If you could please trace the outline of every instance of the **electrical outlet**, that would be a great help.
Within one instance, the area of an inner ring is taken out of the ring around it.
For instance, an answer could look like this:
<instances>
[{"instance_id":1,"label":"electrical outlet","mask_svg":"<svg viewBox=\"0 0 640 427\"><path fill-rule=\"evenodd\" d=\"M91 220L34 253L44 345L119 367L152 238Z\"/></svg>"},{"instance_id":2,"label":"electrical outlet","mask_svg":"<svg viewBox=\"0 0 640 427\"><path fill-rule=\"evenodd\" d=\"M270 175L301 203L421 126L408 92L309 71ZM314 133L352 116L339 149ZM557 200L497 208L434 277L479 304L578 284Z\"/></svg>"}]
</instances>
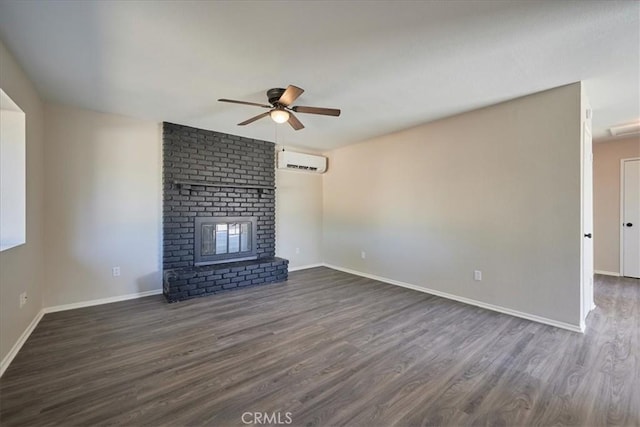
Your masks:
<instances>
[{"instance_id":1,"label":"electrical outlet","mask_svg":"<svg viewBox=\"0 0 640 427\"><path fill-rule=\"evenodd\" d=\"M28 293L24 292L20 294L19 299L19 307L22 308L27 302L27 294Z\"/></svg>"},{"instance_id":2,"label":"electrical outlet","mask_svg":"<svg viewBox=\"0 0 640 427\"><path fill-rule=\"evenodd\" d=\"M116 267L112 267L112 275L113 277L117 277L120 276L121 273L120 268L119 266L114 266Z\"/></svg>"},{"instance_id":3,"label":"electrical outlet","mask_svg":"<svg viewBox=\"0 0 640 427\"><path fill-rule=\"evenodd\" d=\"M296 248L295 251L296 254L300 254L300 248Z\"/></svg>"},{"instance_id":4,"label":"electrical outlet","mask_svg":"<svg viewBox=\"0 0 640 427\"><path fill-rule=\"evenodd\" d=\"M366 259L366 253L365 251L361 251L361 259Z\"/></svg>"},{"instance_id":5,"label":"electrical outlet","mask_svg":"<svg viewBox=\"0 0 640 427\"><path fill-rule=\"evenodd\" d=\"M474 280L477 281L481 281L482 279L482 272L479 270L475 270L474 273Z\"/></svg>"}]
</instances>

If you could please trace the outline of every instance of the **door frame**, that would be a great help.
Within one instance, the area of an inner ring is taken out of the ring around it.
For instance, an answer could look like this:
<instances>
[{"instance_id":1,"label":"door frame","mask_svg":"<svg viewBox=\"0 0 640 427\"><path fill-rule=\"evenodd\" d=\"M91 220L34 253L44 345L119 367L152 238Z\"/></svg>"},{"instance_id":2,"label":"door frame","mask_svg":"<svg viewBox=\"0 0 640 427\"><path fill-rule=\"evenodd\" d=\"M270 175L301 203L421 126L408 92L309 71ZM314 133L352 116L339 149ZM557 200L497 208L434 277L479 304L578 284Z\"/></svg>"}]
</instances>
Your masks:
<instances>
[{"instance_id":1,"label":"door frame","mask_svg":"<svg viewBox=\"0 0 640 427\"><path fill-rule=\"evenodd\" d=\"M619 218L619 245L620 243L619 252L619 276L624 277L624 233L624 229L623 225L624 221L624 190L625 186L624 173L625 162L630 161L639 161L640 157L632 157L630 158L624 158L620 160L620 195Z\"/></svg>"},{"instance_id":2,"label":"door frame","mask_svg":"<svg viewBox=\"0 0 640 427\"><path fill-rule=\"evenodd\" d=\"M595 303L594 262L594 244L592 238L588 243L585 236L586 233L593 233L595 225L594 221L593 174L593 162L594 164L591 119L591 109L587 105L585 119L582 124L581 135L581 147L580 151L581 159L581 166L580 187L581 191L580 202L580 215L581 219L580 232L580 287L581 329L584 331L586 327L586 317L596 307ZM590 211L591 223L591 230L585 230L585 220L586 214L585 205L585 191L590 190L591 196L591 207ZM591 272L589 277L584 274L586 259L585 246L591 243ZM587 167L591 167L591 188L585 189L585 176ZM587 136L591 140L587 144ZM589 160L585 162L587 155Z\"/></svg>"}]
</instances>

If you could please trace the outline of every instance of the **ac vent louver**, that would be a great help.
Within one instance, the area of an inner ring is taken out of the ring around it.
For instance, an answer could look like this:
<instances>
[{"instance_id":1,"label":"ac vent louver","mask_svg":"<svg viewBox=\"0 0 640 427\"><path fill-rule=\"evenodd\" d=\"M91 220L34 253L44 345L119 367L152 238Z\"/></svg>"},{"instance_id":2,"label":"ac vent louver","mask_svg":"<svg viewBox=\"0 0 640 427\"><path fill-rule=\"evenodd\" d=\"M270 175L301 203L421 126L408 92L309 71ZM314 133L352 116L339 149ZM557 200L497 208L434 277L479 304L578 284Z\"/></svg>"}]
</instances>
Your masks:
<instances>
[{"instance_id":1,"label":"ac vent louver","mask_svg":"<svg viewBox=\"0 0 640 427\"><path fill-rule=\"evenodd\" d=\"M294 170L314 173L325 173L327 166L327 161L326 157L288 151L280 151L278 154L278 169L285 169Z\"/></svg>"}]
</instances>

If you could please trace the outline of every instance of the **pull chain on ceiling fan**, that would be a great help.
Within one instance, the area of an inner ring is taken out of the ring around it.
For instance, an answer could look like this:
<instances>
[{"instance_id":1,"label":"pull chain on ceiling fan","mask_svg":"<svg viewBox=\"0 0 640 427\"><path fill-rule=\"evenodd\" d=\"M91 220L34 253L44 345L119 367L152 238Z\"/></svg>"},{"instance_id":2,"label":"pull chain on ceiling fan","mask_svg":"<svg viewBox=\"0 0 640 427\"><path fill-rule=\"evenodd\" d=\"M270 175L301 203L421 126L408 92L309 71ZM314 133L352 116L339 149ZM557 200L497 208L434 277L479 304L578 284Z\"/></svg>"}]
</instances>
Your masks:
<instances>
[{"instance_id":1,"label":"pull chain on ceiling fan","mask_svg":"<svg viewBox=\"0 0 640 427\"><path fill-rule=\"evenodd\" d=\"M253 117L238 124L240 127L254 122L265 117L270 116L273 121L277 123L281 123L288 122L294 130L299 130L305 127L292 112L300 113L333 116L337 117L342 112L338 109L302 106L290 106L305 91L302 89L293 85L289 85L286 89L280 88L272 88L267 91L268 100L271 105L242 101L226 99L218 99L218 101L245 105L256 106L269 109L268 111Z\"/></svg>"}]
</instances>

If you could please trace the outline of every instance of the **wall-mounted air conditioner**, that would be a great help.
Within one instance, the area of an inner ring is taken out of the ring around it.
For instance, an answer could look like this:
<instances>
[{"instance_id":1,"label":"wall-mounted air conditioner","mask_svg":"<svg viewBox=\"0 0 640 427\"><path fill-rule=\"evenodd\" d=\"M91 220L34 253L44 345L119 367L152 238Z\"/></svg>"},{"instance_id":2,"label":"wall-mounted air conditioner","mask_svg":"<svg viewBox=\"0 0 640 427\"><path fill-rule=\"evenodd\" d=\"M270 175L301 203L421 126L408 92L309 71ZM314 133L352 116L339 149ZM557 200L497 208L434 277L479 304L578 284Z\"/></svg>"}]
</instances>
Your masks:
<instances>
[{"instance_id":1,"label":"wall-mounted air conditioner","mask_svg":"<svg viewBox=\"0 0 640 427\"><path fill-rule=\"evenodd\" d=\"M289 151L278 151L278 160L277 164L279 169L285 169L310 172L319 173L324 173L327 168L327 158L322 156L300 153Z\"/></svg>"}]
</instances>

